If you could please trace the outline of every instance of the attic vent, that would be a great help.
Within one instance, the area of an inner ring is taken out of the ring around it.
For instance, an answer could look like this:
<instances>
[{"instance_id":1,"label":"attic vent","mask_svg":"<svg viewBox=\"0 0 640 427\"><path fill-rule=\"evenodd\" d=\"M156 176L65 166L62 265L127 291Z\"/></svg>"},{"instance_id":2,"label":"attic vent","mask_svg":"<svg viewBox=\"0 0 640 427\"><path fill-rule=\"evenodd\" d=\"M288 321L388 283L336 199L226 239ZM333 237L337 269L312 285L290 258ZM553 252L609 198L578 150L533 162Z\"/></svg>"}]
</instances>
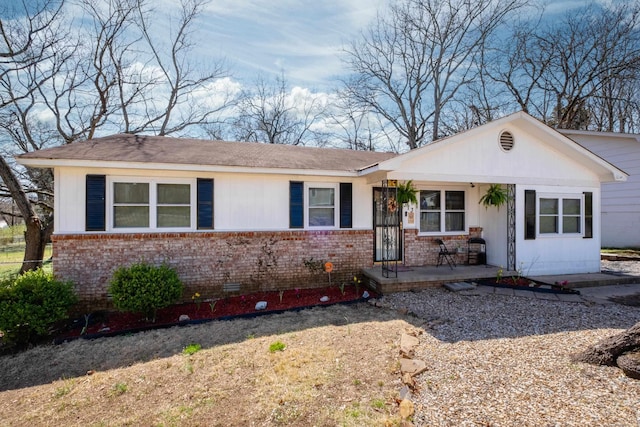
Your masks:
<instances>
[{"instance_id":1,"label":"attic vent","mask_svg":"<svg viewBox=\"0 0 640 427\"><path fill-rule=\"evenodd\" d=\"M506 131L505 131L500 134L500 144L501 148L505 151L509 151L513 148L514 142L513 136L510 132Z\"/></svg>"}]
</instances>

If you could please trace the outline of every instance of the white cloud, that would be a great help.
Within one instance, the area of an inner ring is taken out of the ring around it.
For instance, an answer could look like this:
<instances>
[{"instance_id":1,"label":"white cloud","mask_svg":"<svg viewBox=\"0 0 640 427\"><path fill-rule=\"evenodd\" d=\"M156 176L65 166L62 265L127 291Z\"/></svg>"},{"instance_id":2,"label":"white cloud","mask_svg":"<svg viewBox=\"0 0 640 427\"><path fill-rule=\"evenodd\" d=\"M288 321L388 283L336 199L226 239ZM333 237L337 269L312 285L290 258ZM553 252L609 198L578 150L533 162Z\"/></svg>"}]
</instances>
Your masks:
<instances>
[{"instance_id":1,"label":"white cloud","mask_svg":"<svg viewBox=\"0 0 640 427\"><path fill-rule=\"evenodd\" d=\"M200 106L207 106L214 110L224 107L228 102L232 98L239 94L242 89L242 87L240 83L228 77L225 77L211 82L195 91L193 93L194 100L198 102Z\"/></svg>"},{"instance_id":2,"label":"white cloud","mask_svg":"<svg viewBox=\"0 0 640 427\"><path fill-rule=\"evenodd\" d=\"M246 73L260 72L277 73L284 70L288 78L296 82L325 87L331 77L343 73L339 56L343 44L374 18L378 9L386 0L365 1L361 0L308 2L295 0L268 2L264 0L248 0L242 1L224 0L211 3L206 12L206 16L200 29L208 37L207 50L213 46L227 56L232 62L246 68Z\"/></svg>"},{"instance_id":3,"label":"white cloud","mask_svg":"<svg viewBox=\"0 0 640 427\"><path fill-rule=\"evenodd\" d=\"M598 4L602 6L610 6L615 2L612 0L593 0L592 2L588 2L584 0L565 0L557 1L551 0L547 0L542 3L544 8L545 14L550 17L561 15L573 9L583 8L589 3Z\"/></svg>"}]
</instances>

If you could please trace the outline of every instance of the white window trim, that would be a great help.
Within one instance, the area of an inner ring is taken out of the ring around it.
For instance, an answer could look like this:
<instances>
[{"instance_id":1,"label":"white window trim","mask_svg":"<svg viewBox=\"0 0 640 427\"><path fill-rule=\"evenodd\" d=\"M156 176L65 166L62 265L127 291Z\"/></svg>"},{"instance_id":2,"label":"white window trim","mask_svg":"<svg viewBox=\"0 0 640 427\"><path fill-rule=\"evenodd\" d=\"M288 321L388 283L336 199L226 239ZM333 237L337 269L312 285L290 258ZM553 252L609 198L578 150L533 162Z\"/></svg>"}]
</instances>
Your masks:
<instances>
[{"instance_id":1,"label":"white window trim","mask_svg":"<svg viewBox=\"0 0 640 427\"><path fill-rule=\"evenodd\" d=\"M332 230L339 229L339 214L340 208L339 204L340 200L339 187L339 183L313 182L304 182L304 228L311 230ZM323 188L334 189L334 226L309 226L309 188Z\"/></svg>"},{"instance_id":2,"label":"white window trim","mask_svg":"<svg viewBox=\"0 0 640 427\"><path fill-rule=\"evenodd\" d=\"M585 208L584 193L536 193L536 227L537 237L544 238L566 238L568 237L583 238L585 234ZM540 208L540 199L558 199L558 233L543 233L540 229L540 217L541 213ZM578 233L568 232L570 233L564 233L563 226L563 199L576 199L580 200L580 232Z\"/></svg>"},{"instance_id":3,"label":"white window trim","mask_svg":"<svg viewBox=\"0 0 640 427\"><path fill-rule=\"evenodd\" d=\"M197 227L197 190L196 179L176 178L157 178L117 176L107 176L106 183L106 210L105 214L106 226L106 230L112 232L124 233L157 232L168 232L195 231ZM145 183L149 184L149 227L114 227L114 183ZM190 184L190 227L157 227L157 184Z\"/></svg>"},{"instance_id":4,"label":"white window trim","mask_svg":"<svg viewBox=\"0 0 640 427\"><path fill-rule=\"evenodd\" d=\"M465 187L444 187L430 186L428 187L424 187L418 188L418 216L417 220L418 234L420 236L454 236L469 235L469 230L468 220L469 212L469 193ZM437 190L439 189L441 193L441 213L440 224L441 230L445 230L445 215L446 211L445 206L445 195L446 191L460 191L464 192L464 200L465 204L464 217L465 229L461 231L444 231L430 232L422 231L420 227L421 223L420 219L421 215L420 196L420 191Z\"/></svg>"}]
</instances>

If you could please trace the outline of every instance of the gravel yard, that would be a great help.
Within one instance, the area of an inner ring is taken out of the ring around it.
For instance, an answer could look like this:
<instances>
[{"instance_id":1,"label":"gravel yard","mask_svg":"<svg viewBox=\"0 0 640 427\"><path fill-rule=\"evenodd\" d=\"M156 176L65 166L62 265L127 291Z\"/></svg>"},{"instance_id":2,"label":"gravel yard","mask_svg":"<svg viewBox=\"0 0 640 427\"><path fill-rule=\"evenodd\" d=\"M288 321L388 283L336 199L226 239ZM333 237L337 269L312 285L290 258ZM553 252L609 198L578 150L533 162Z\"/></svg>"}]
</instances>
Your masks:
<instances>
[{"instance_id":1,"label":"gravel yard","mask_svg":"<svg viewBox=\"0 0 640 427\"><path fill-rule=\"evenodd\" d=\"M602 272L620 273L627 274L636 275L640 277L640 261L615 261L601 260L601 268Z\"/></svg>"},{"instance_id":2,"label":"gravel yard","mask_svg":"<svg viewBox=\"0 0 640 427\"><path fill-rule=\"evenodd\" d=\"M150 331L133 335L93 340L77 340L57 346L39 346L18 354L0 357L0 425L225 425L344 425L349 426L402 425L396 400L401 389L399 343L401 334L409 329L419 335L414 357L426 362L427 370L418 376L415 394L411 397L415 410L411 420L415 426L640 426L640 381L625 377L620 369L573 362L570 356L640 321L640 307L589 302L564 302L496 294L455 293L439 288L416 292L389 294L377 301L385 308L377 308L365 303L288 312L282 314ZM603 261L603 270L640 275L640 262ZM182 348L191 343L202 344L202 350L191 356L183 355ZM283 352L270 353L268 346L279 340L287 346Z\"/></svg>"},{"instance_id":3,"label":"gravel yard","mask_svg":"<svg viewBox=\"0 0 640 427\"><path fill-rule=\"evenodd\" d=\"M609 305L559 302L500 295L463 295L438 288L412 293L401 293L385 296L381 302L390 308L406 310L424 321L425 334L421 335L415 357L427 362L428 370L416 378L419 392L412 398L416 411L414 421L415 425L524 426L640 426L640 381L627 378L618 368L594 366L571 362L571 356L603 339L630 327L640 320L640 308L614 304ZM640 274L640 262L602 262L611 270Z\"/></svg>"}]
</instances>

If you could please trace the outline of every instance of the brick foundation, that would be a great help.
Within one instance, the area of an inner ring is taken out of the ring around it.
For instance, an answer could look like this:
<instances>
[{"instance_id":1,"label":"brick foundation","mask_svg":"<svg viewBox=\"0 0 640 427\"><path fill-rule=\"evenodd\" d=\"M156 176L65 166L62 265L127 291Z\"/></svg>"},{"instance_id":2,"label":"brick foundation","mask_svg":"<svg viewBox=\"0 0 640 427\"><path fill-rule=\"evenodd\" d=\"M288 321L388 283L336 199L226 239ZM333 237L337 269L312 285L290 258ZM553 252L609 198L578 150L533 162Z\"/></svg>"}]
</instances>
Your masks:
<instances>
[{"instance_id":1,"label":"brick foundation","mask_svg":"<svg viewBox=\"0 0 640 427\"><path fill-rule=\"evenodd\" d=\"M240 290L234 293L244 294L261 291L326 286L328 282L327 273L313 273L303 262L307 259L330 261L334 264L334 271L331 276L332 283L350 282L355 274L360 274L362 268L372 266L372 250L373 232L369 230L339 230L329 231L241 232L170 233L65 235L53 235L54 273L57 278L74 282L80 301L79 307L86 309L110 308L107 292L108 285L116 268L139 262L146 262L157 265L165 263L175 268L185 287L183 299L188 301L196 291L204 298L230 295L223 290L225 284L240 284Z\"/></svg>"}]
</instances>

